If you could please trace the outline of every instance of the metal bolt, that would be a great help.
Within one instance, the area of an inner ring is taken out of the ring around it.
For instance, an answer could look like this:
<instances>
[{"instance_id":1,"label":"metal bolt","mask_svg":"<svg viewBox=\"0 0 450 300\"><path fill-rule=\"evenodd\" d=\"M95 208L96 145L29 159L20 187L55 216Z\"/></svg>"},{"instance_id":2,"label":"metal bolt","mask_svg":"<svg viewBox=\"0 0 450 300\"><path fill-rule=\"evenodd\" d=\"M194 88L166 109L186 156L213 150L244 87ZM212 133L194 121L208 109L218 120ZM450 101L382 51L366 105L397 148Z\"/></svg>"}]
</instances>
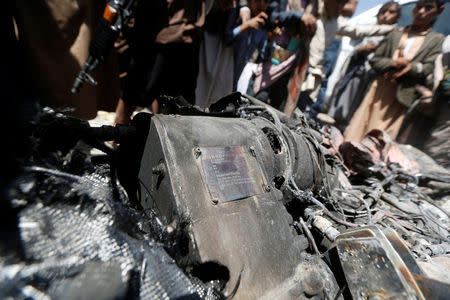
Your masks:
<instances>
[{"instance_id":1,"label":"metal bolt","mask_svg":"<svg viewBox=\"0 0 450 300\"><path fill-rule=\"evenodd\" d=\"M172 225L168 225L166 228L166 232L169 234L172 234L175 230L173 226Z\"/></svg>"},{"instance_id":2,"label":"metal bolt","mask_svg":"<svg viewBox=\"0 0 450 300\"><path fill-rule=\"evenodd\" d=\"M194 150L194 155L197 160L201 155L202 153L200 148L199 147L195 147Z\"/></svg>"},{"instance_id":3,"label":"metal bolt","mask_svg":"<svg viewBox=\"0 0 450 300\"><path fill-rule=\"evenodd\" d=\"M250 146L249 149L250 154L254 157L256 157L256 152L254 147L252 146Z\"/></svg>"},{"instance_id":4,"label":"metal bolt","mask_svg":"<svg viewBox=\"0 0 450 300\"><path fill-rule=\"evenodd\" d=\"M152 170L152 174L160 176L164 176L165 171L165 167L163 163L162 163L158 164L159 165L153 167Z\"/></svg>"},{"instance_id":5,"label":"metal bolt","mask_svg":"<svg viewBox=\"0 0 450 300\"><path fill-rule=\"evenodd\" d=\"M265 192L270 192L271 190L271 186L269 185L263 185L263 188Z\"/></svg>"}]
</instances>

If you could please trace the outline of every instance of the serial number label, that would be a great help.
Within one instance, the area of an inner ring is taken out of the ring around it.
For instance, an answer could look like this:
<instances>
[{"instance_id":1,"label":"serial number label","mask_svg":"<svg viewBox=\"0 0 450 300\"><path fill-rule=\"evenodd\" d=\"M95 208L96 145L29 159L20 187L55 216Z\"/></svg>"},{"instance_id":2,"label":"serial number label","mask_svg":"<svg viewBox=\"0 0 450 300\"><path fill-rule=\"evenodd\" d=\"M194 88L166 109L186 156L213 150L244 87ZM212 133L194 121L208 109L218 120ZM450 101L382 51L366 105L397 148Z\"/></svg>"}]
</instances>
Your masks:
<instances>
[{"instance_id":1,"label":"serial number label","mask_svg":"<svg viewBox=\"0 0 450 300\"><path fill-rule=\"evenodd\" d=\"M234 201L263 193L264 177L258 163L254 157L251 157L245 148L240 146L235 146L231 147L208 147L200 148L201 154L197 159L197 163L204 183L208 190L212 198L222 202Z\"/></svg>"}]
</instances>

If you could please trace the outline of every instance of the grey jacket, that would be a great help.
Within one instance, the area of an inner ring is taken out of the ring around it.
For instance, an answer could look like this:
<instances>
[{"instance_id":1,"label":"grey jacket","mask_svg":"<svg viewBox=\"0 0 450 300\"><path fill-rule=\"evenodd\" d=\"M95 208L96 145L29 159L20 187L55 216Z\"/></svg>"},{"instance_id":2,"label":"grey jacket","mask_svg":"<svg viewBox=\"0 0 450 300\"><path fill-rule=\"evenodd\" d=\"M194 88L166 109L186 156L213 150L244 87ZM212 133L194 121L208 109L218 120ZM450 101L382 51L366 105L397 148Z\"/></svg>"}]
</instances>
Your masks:
<instances>
[{"instance_id":1,"label":"grey jacket","mask_svg":"<svg viewBox=\"0 0 450 300\"><path fill-rule=\"evenodd\" d=\"M438 33L431 31L426 36L424 42L411 61L412 68L409 72L397 79L398 85L396 96L399 102L407 107L411 105L416 98L414 85L419 84L425 84L427 76L433 73L435 59L441 51L442 40L443 42L442 36ZM395 30L389 33L376 49L375 54L371 61L371 64L376 73L383 74L391 70L392 57L399 44L403 32L399 30Z\"/></svg>"}]
</instances>

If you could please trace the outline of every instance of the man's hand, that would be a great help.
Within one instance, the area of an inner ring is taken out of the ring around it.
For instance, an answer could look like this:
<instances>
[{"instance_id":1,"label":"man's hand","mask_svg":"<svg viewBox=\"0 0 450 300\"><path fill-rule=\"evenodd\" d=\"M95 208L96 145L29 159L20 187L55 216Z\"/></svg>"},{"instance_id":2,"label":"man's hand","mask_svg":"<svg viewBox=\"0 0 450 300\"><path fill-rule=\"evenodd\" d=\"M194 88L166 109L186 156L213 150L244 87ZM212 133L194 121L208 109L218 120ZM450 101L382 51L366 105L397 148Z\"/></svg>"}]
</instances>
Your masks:
<instances>
[{"instance_id":1,"label":"man's hand","mask_svg":"<svg viewBox=\"0 0 450 300\"><path fill-rule=\"evenodd\" d=\"M398 71L394 72L391 76L392 79L396 79L404 75L409 72L412 68L412 66L409 62L405 67L402 68Z\"/></svg>"},{"instance_id":2,"label":"man's hand","mask_svg":"<svg viewBox=\"0 0 450 300\"><path fill-rule=\"evenodd\" d=\"M271 31L267 32L267 34L268 40L272 42L273 41L278 37L281 36L282 32L282 31L279 27L275 27L273 31Z\"/></svg>"},{"instance_id":3,"label":"man's hand","mask_svg":"<svg viewBox=\"0 0 450 300\"><path fill-rule=\"evenodd\" d=\"M399 57L399 58L393 60L391 66L395 69L397 70L392 73L391 74L391 78L395 80L396 79L404 75L409 72L412 68L412 66L407 58L403 57Z\"/></svg>"},{"instance_id":4,"label":"man's hand","mask_svg":"<svg viewBox=\"0 0 450 300\"><path fill-rule=\"evenodd\" d=\"M359 55L367 55L372 52L376 49L376 45L374 43L370 42L366 44L359 47L357 51Z\"/></svg>"},{"instance_id":5,"label":"man's hand","mask_svg":"<svg viewBox=\"0 0 450 300\"><path fill-rule=\"evenodd\" d=\"M393 60L391 66L392 67L396 69L401 69L405 67L410 63L409 60L404 57L400 57L398 58Z\"/></svg>"},{"instance_id":6,"label":"man's hand","mask_svg":"<svg viewBox=\"0 0 450 300\"><path fill-rule=\"evenodd\" d=\"M420 96L419 101L415 109L416 110L427 116L432 117L435 115L436 111L436 106L434 105L433 98L433 91L426 87L425 86L416 84L415 87L416 93L417 91Z\"/></svg>"},{"instance_id":7,"label":"man's hand","mask_svg":"<svg viewBox=\"0 0 450 300\"><path fill-rule=\"evenodd\" d=\"M258 30L264 27L266 23L266 19L268 18L267 14L263 12L260 12L256 17L252 18L246 22L241 25L241 32L245 32L249 30Z\"/></svg>"},{"instance_id":8,"label":"man's hand","mask_svg":"<svg viewBox=\"0 0 450 300\"><path fill-rule=\"evenodd\" d=\"M422 85L417 84L415 85L415 89L421 96L421 98L426 98L426 100L429 100L430 103L432 101L430 100L433 95L433 92L429 89L426 87Z\"/></svg>"},{"instance_id":9,"label":"man's hand","mask_svg":"<svg viewBox=\"0 0 450 300\"><path fill-rule=\"evenodd\" d=\"M301 33L310 36L314 35L317 27L316 21L317 23L317 18L313 15L309 13L305 13L302 15L301 22Z\"/></svg>"}]
</instances>

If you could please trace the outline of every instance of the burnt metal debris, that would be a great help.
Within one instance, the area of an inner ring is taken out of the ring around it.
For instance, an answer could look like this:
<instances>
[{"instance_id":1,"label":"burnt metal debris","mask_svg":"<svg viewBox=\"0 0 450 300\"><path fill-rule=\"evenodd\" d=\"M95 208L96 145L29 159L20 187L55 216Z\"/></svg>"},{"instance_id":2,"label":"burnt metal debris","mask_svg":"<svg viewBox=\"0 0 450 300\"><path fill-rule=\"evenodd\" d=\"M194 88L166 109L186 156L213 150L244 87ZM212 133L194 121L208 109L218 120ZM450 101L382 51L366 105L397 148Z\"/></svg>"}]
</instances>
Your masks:
<instances>
[{"instance_id":1,"label":"burnt metal debris","mask_svg":"<svg viewBox=\"0 0 450 300\"><path fill-rule=\"evenodd\" d=\"M450 245L449 225L450 173L418 150L395 144L380 132L373 132L361 143L343 143L335 129L321 126L298 112L291 118L251 97L236 93L223 98L206 110L201 110L178 98L160 97L165 115L138 114L130 126L92 128L85 122L46 109L32 126L29 154L20 160L20 171L5 191L7 206L14 222L8 227L8 238L2 238L0 261L0 298L72 299L109 299L113 298L136 299L274 299L445 299L450 293L449 263ZM121 143L117 151L104 145L107 139ZM105 154L91 155L92 147L102 150Z\"/></svg>"}]
</instances>

